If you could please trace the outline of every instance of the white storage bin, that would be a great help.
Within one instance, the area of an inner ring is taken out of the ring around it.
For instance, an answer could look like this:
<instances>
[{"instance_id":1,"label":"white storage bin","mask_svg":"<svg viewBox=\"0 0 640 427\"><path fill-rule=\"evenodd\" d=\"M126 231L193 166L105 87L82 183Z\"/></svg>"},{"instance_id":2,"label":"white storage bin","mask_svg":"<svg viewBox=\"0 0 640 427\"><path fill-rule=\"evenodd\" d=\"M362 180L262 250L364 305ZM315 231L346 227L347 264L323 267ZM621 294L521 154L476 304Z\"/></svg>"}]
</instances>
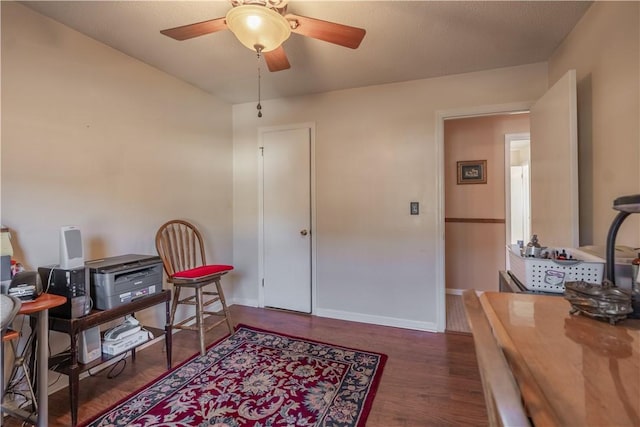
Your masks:
<instances>
[{"instance_id":1,"label":"white storage bin","mask_svg":"<svg viewBox=\"0 0 640 427\"><path fill-rule=\"evenodd\" d=\"M526 257L522 257L517 248L510 247L509 253L511 273L529 290L556 293L563 293L565 288L563 283L582 280L589 283L601 284L603 280L605 260L577 249L557 248L556 251L560 252L564 251L574 259L568 260L557 260Z\"/></svg>"}]
</instances>

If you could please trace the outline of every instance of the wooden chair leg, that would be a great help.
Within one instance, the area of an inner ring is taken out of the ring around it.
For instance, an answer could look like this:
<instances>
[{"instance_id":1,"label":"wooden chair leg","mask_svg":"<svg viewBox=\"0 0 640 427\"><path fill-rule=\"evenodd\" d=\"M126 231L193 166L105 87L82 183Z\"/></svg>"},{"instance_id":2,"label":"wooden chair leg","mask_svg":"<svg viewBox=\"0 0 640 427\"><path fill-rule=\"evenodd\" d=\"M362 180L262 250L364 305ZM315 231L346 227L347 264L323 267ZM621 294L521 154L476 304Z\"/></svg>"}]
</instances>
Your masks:
<instances>
[{"instance_id":1,"label":"wooden chair leg","mask_svg":"<svg viewBox=\"0 0 640 427\"><path fill-rule=\"evenodd\" d=\"M233 322L232 324L230 312L227 306L222 287L219 278L215 283L217 291L223 310L226 321L230 334L234 334Z\"/></svg>"},{"instance_id":2,"label":"wooden chair leg","mask_svg":"<svg viewBox=\"0 0 640 427\"><path fill-rule=\"evenodd\" d=\"M181 286L175 286L174 284L173 291L173 295L171 311L170 318L170 323L173 327L174 323L175 315L179 300L181 290Z\"/></svg>"},{"instance_id":3,"label":"wooden chair leg","mask_svg":"<svg viewBox=\"0 0 640 427\"><path fill-rule=\"evenodd\" d=\"M200 348L200 353L203 357L205 354L205 332L204 317L203 294L202 287L196 287L196 319L199 338Z\"/></svg>"}]
</instances>

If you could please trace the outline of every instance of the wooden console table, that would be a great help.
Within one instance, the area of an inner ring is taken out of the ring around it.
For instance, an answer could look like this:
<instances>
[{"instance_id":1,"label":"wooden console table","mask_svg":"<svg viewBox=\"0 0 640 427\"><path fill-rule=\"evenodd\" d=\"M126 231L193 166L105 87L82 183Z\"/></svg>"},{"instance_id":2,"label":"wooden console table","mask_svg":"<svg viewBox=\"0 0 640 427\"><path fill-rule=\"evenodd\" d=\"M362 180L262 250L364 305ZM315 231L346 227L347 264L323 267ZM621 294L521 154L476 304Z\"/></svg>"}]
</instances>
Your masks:
<instances>
[{"instance_id":1,"label":"wooden console table","mask_svg":"<svg viewBox=\"0 0 640 427\"><path fill-rule=\"evenodd\" d=\"M162 290L161 292L140 298L112 309L102 310L94 310L89 314L82 317L71 319L49 316L49 330L66 333L70 336L71 343L70 348L70 354L54 355L49 360L50 369L69 376L70 405L72 426L77 426L77 416L79 389L79 377L81 373L98 366L114 358L121 357L122 353L118 355L108 355L103 353L101 358L87 364L83 364L78 361L78 340L81 332L128 315L154 306L165 302L166 311L165 330L148 327L144 327L155 335L164 334L166 350L167 369L171 368L171 358L172 350L171 337L170 310L171 290ZM131 349L132 358L135 362L135 348Z\"/></svg>"},{"instance_id":2,"label":"wooden console table","mask_svg":"<svg viewBox=\"0 0 640 427\"><path fill-rule=\"evenodd\" d=\"M485 292L480 298L482 308L491 326L494 335L510 366L530 417L535 425L592 426L640 426L640 319L626 319L614 325L580 315L569 315L570 305L564 298L542 295ZM549 424L548 419L558 420Z\"/></svg>"}]
</instances>

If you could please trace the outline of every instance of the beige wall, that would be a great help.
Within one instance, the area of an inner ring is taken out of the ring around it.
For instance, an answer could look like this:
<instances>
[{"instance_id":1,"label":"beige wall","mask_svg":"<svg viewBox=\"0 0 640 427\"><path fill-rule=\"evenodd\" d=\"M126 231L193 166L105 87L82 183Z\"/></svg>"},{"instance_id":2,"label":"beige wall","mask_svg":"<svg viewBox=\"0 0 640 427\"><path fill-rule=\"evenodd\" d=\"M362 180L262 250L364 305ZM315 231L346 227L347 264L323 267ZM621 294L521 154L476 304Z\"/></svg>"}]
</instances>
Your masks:
<instances>
[{"instance_id":1,"label":"beige wall","mask_svg":"<svg viewBox=\"0 0 640 427\"><path fill-rule=\"evenodd\" d=\"M30 268L59 262L59 228L63 225L78 225L82 229L86 260L130 253L155 254L154 238L157 228L166 220L177 217L193 220L202 228L209 244L207 248L212 261L232 262L232 176L231 107L208 94L40 15L17 3L2 2L2 119L1 220L12 232L15 257ZM161 309L157 324L163 324Z\"/></svg>"},{"instance_id":2,"label":"beige wall","mask_svg":"<svg viewBox=\"0 0 640 427\"><path fill-rule=\"evenodd\" d=\"M438 111L535 100L568 68L577 68L579 77L583 243L602 241L614 212L609 208L614 197L638 191L639 140L638 135L638 3L596 3L550 60L550 66L539 64L319 94L297 98L263 101L264 118L255 118L255 102L228 107L207 94L34 13L18 4L2 2L2 222L14 230L18 254L30 267L57 261L59 225L74 224L82 226L90 258L127 252L153 253L153 232L163 220L175 216L191 218L204 228L213 261L228 261L231 254L237 268L230 297L237 302L255 304L258 298L257 135L258 127L307 122L316 123L317 265L316 313L416 328L432 328L436 322L436 288L444 278L438 276L438 252L444 230L439 217L439 196L445 185L439 178L441 153L435 140ZM638 243L638 227L624 224L625 238ZM421 216L408 215L409 201L421 202Z\"/></svg>"},{"instance_id":3,"label":"beige wall","mask_svg":"<svg viewBox=\"0 0 640 427\"><path fill-rule=\"evenodd\" d=\"M238 300L256 304L258 297L258 192L257 131L259 127L308 122L316 123L316 174L317 228L314 234L317 245L317 298L315 302L316 314L425 329L436 328L437 286L445 287L438 273L438 252L444 230L439 228L440 156L436 141L436 113L442 110L536 100L547 88L546 63L526 66L333 92L297 98L262 101L264 118L256 119L255 103L234 105L234 262L242 271L242 277L236 276L235 296ZM420 216L409 216L409 201L420 201Z\"/></svg>"},{"instance_id":4,"label":"beige wall","mask_svg":"<svg viewBox=\"0 0 640 427\"><path fill-rule=\"evenodd\" d=\"M505 268L505 156L505 134L516 133L525 133L529 131L529 114L517 114L515 115L500 115L446 120L444 129L445 169L445 218L502 220L502 223L470 223L446 222L445 232L446 288L453 289L498 290L497 272ZM480 160L487 160L487 184L457 185L457 161Z\"/></svg>"},{"instance_id":5,"label":"beige wall","mask_svg":"<svg viewBox=\"0 0 640 427\"><path fill-rule=\"evenodd\" d=\"M576 69L577 77L580 196L580 245L604 245L608 229L616 213L612 208L613 200L619 196L640 193L640 2L595 2L570 34L549 60L549 82L552 86L568 69ZM640 215L635 214L628 218L623 224L618 235L617 243L636 247L640 246Z\"/></svg>"}]
</instances>

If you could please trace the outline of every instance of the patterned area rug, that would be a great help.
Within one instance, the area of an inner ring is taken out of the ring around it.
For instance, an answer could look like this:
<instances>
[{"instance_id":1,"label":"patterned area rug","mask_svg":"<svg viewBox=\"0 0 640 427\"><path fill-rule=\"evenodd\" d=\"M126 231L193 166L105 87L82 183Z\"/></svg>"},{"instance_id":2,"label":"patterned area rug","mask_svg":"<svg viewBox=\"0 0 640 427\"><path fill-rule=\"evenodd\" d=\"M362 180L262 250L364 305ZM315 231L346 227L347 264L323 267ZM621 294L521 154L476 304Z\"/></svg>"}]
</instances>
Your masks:
<instances>
[{"instance_id":1,"label":"patterned area rug","mask_svg":"<svg viewBox=\"0 0 640 427\"><path fill-rule=\"evenodd\" d=\"M337 346L239 325L235 333L210 347L204 357L198 354L110 408L85 425L92 426L205 426L228 427L253 426L257 427L278 426L364 426L386 361L385 355Z\"/></svg>"}]
</instances>

